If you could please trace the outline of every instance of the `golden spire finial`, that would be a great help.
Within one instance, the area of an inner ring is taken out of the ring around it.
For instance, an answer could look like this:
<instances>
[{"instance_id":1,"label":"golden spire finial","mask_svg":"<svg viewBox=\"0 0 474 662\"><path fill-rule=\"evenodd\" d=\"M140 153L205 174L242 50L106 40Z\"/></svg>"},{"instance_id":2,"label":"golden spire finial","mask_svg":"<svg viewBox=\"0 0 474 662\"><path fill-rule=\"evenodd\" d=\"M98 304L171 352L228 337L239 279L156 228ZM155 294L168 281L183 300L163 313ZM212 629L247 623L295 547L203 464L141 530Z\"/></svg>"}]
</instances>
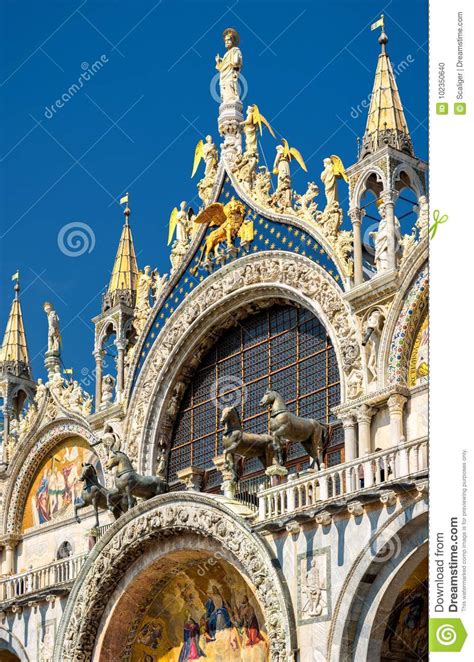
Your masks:
<instances>
[{"instance_id":1,"label":"golden spire finial","mask_svg":"<svg viewBox=\"0 0 474 662\"><path fill-rule=\"evenodd\" d=\"M138 268L129 219L131 211L128 204L129 200L129 192L120 198L120 204L125 204L124 214L125 218L125 222L122 231L111 277L107 292L104 298L103 306L108 308L115 305L120 302L124 303L130 307L134 306L138 273Z\"/></svg>"},{"instance_id":2,"label":"golden spire finial","mask_svg":"<svg viewBox=\"0 0 474 662\"><path fill-rule=\"evenodd\" d=\"M12 276L12 281L15 281L14 290L14 296L9 316L6 327L3 343L0 352L0 364L4 367L8 366L8 370L18 376L23 375L30 376L31 373L30 368L27 344L19 295L20 290L19 277L19 269Z\"/></svg>"},{"instance_id":3,"label":"golden spire finial","mask_svg":"<svg viewBox=\"0 0 474 662\"><path fill-rule=\"evenodd\" d=\"M381 32L378 40L381 46L371 98L366 127L359 158L360 160L382 148L388 146L413 156L413 148L410 135L391 62L386 50L388 38L385 32L384 14L371 26L371 31L381 27Z\"/></svg>"}]
</instances>

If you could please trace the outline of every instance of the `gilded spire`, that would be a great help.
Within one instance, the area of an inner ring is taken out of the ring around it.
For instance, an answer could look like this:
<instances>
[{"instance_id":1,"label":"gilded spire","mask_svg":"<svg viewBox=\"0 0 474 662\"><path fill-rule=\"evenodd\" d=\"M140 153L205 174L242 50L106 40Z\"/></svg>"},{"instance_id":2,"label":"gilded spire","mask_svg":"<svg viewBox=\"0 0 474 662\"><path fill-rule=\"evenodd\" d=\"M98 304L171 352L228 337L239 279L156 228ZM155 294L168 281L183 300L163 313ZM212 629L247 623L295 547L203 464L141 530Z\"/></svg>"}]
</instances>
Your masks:
<instances>
[{"instance_id":1,"label":"gilded spire","mask_svg":"<svg viewBox=\"0 0 474 662\"><path fill-rule=\"evenodd\" d=\"M104 310L122 302L131 307L134 307L138 272L137 262L131 230L129 222L130 210L128 203L128 194L120 200L126 204L124 211L125 220L121 236L108 289L104 299Z\"/></svg>"},{"instance_id":2,"label":"gilded spire","mask_svg":"<svg viewBox=\"0 0 474 662\"><path fill-rule=\"evenodd\" d=\"M27 344L19 295L20 290L19 279L19 271L11 278L15 281L14 292L15 292L7 324L3 342L0 352L0 370L10 372L18 376L23 376L30 378L31 372Z\"/></svg>"},{"instance_id":3,"label":"gilded spire","mask_svg":"<svg viewBox=\"0 0 474 662\"><path fill-rule=\"evenodd\" d=\"M384 21L383 16L380 20L373 24L372 29L380 26L382 30L378 40L381 48L378 60L368 117L360 155L360 160L387 145L406 153L413 155L412 143L399 94L391 62L386 50L388 39L384 29Z\"/></svg>"}]
</instances>

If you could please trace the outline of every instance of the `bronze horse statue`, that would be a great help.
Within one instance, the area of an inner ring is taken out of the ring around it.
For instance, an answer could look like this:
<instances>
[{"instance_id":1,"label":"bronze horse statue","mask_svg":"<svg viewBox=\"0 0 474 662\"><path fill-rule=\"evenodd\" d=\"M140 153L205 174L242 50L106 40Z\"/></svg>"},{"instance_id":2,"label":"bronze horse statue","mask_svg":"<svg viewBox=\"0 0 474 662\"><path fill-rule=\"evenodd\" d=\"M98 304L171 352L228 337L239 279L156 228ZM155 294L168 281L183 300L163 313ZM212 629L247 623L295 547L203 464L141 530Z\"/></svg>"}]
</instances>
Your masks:
<instances>
[{"instance_id":1,"label":"bronze horse statue","mask_svg":"<svg viewBox=\"0 0 474 662\"><path fill-rule=\"evenodd\" d=\"M134 504L134 497L140 497L144 499L148 499L160 494L167 492L168 486L165 480L158 476L142 476L135 471L131 462L127 455L121 451L113 451L105 467L109 470L117 466L115 477L115 490L110 491L107 497L107 502L111 508L115 497L126 495L128 502L128 507L132 508Z\"/></svg>"},{"instance_id":2,"label":"bronze horse statue","mask_svg":"<svg viewBox=\"0 0 474 662\"><path fill-rule=\"evenodd\" d=\"M239 415L237 411L234 407L225 407L222 411L221 422L224 426L223 444L226 463L228 468L232 473L234 480L237 480L237 467L236 454L245 458L257 458L262 464L265 469L273 464L281 464L281 453L275 452L273 436L266 434L247 433L243 431Z\"/></svg>"},{"instance_id":3,"label":"bronze horse statue","mask_svg":"<svg viewBox=\"0 0 474 662\"><path fill-rule=\"evenodd\" d=\"M74 503L74 515L77 522L81 521L77 511L91 505L94 507L96 522L96 527L99 527L99 520L98 516L99 508L106 510L110 509L115 519L127 511L127 499L122 495L117 495L118 498L113 498L109 504L109 499L110 491L100 484L95 467L89 463L84 463L80 479L85 485L81 493L80 500Z\"/></svg>"},{"instance_id":4,"label":"bronze horse statue","mask_svg":"<svg viewBox=\"0 0 474 662\"><path fill-rule=\"evenodd\" d=\"M282 396L277 391L267 390L260 402L261 406L271 406L270 421L270 429L274 442L274 448L282 448L282 440L301 443L311 459L311 469L316 465L320 470L323 450L327 442L328 434L328 427L315 419L304 418L297 416L289 411Z\"/></svg>"}]
</instances>

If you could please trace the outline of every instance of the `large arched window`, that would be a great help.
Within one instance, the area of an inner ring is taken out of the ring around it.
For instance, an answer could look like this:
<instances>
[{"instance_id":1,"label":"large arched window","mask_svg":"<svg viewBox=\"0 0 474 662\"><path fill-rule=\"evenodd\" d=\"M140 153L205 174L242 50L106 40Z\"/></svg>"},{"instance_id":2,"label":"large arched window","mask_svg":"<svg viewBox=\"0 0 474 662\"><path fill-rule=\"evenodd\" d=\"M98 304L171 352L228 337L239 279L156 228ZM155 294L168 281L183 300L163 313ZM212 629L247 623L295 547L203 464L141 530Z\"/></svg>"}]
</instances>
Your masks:
<instances>
[{"instance_id":1,"label":"large arched window","mask_svg":"<svg viewBox=\"0 0 474 662\"><path fill-rule=\"evenodd\" d=\"M331 408L340 403L340 378L335 354L330 339L320 321L308 310L289 305L277 305L241 321L223 335L205 357L184 395L173 434L169 463L169 480L172 487L178 488L176 471L192 465L207 469L205 489L212 490L218 486L221 478L214 469L213 457L222 453L222 428L220 418L222 406L236 406L240 414L244 430L251 432L268 433L269 413L259 405L266 388L270 387L283 395L291 411L299 415L318 419L327 423L332 423ZM293 444L290 448L287 465L292 471L307 467L307 457L300 444ZM341 429L335 428L326 458L327 464L335 464L341 461ZM245 462L243 480L248 482L264 474L257 459Z\"/></svg>"}]
</instances>

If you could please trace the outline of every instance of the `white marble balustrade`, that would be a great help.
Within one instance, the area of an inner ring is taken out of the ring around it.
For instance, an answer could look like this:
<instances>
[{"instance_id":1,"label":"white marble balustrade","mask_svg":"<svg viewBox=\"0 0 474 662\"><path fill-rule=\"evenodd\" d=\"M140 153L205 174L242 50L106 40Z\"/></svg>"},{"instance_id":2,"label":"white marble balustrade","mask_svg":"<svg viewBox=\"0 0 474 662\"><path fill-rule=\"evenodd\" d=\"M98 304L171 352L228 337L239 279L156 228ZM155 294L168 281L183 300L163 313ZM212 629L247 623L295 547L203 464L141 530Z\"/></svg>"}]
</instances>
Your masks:
<instances>
[{"instance_id":1,"label":"white marble balustrade","mask_svg":"<svg viewBox=\"0 0 474 662\"><path fill-rule=\"evenodd\" d=\"M0 580L0 603L17 599L46 590L50 587L58 588L75 580L88 554L82 554L75 556L71 556L65 559L58 560L46 565L4 578Z\"/></svg>"},{"instance_id":2,"label":"white marble balustrade","mask_svg":"<svg viewBox=\"0 0 474 662\"><path fill-rule=\"evenodd\" d=\"M284 516L316 506L326 501L348 496L361 490L377 487L414 475L426 469L428 464L427 437L400 444L392 448L368 454L366 456L319 471L309 471L301 475L290 475L287 481L277 486L261 490L258 494L258 520L263 521Z\"/></svg>"}]
</instances>

